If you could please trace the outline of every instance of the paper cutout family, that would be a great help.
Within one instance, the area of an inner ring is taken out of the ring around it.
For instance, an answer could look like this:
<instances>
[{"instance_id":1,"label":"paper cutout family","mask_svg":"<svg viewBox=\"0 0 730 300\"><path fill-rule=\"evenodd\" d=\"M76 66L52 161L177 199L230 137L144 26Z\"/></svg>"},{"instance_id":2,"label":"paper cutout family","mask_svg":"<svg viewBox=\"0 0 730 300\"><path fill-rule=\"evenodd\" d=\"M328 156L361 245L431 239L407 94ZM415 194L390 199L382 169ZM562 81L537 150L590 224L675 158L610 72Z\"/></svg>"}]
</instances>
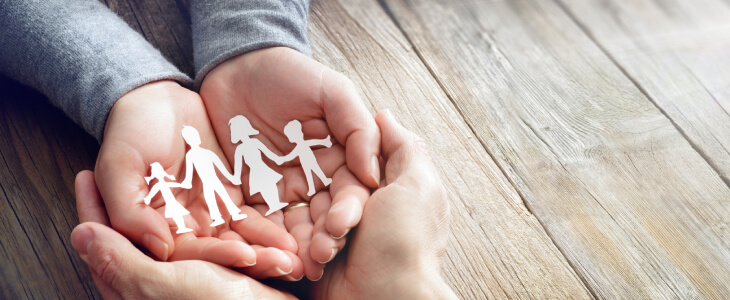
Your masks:
<instances>
[{"instance_id":1,"label":"paper cutout family","mask_svg":"<svg viewBox=\"0 0 730 300\"><path fill-rule=\"evenodd\" d=\"M319 166L311 147L316 146L332 147L330 137L319 140L304 140L301 123L295 119L284 127L284 133L290 142L296 145L290 153L282 157L269 150L262 142L252 136L259 134L244 116L237 115L228 122L231 132L231 142L238 145L235 152L234 174L229 173L224 164L215 153L200 146L201 142L200 135L194 127L184 126L182 130L183 139L191 148L185 155L186 167L185 179L180 183L174 182L175 177L166 173L161 164L157 162L151 163L151 175L145 179L149 185L153 179L157 179L157 183L151 187L149 194L143 199L148 206L155 195L160 192L165 204L165 218L172 218L178 227L177 234L193 231L185 226L183 216L188 215L189 211L174 198L171 188L192 188L193 170L195 170L202 183L204 197L213 221L209 226L214 227L224 223L216 201L216 193L220 197L233 220L238 221L247 217L232 201L216 172L217 168L232 184L241 185L243 162L250 168L249 177L250 196L259 192L269 207L266 216L287 206L289 204L280 202L277 184L283 177L263 162L262 154L279 165L298 157L308 183L308 196L314 195L315 190L312 172L327 186L333 181L325 175Z\"/></svg>"}]
</instances>

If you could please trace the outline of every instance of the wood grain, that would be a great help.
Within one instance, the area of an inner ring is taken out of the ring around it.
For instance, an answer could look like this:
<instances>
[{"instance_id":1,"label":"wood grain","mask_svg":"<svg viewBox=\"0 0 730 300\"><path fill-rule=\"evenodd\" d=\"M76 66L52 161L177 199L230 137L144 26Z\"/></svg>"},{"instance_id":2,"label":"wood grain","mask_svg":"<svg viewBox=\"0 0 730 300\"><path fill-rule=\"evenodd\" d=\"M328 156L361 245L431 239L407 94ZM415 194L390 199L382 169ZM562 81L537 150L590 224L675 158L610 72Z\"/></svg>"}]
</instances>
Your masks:
<instances>
[{"instance_id":1,"label":"wood grain","mask_svg":"<svg viewBox=\"0 0 730 300\"><path fill-rule=\"evenodd\" d=\"M464 122L461 116L422 63L409 43L379 5L375 1L364 0L360 1L317 1L313 3L310 15L310 35L315 59L347 75L361 88L368 105L373 112L387 107L408 127L424 138L431 147L433 157L449 192L452 211L451 234L444 271L447 280L461 298L468 299L501 298L591 298L588 292L536 220L522 204L520 197Z\"/></svg>"},{"instance_id":2,"label":"wood grain","mask_svg":"<svg viewBox=\"0 0 730 300\"><path fill-rule=\"evenodd\" d=\"M524 198L526 202L594 295L600 298L722 298L730 294L727 280L730 276L730 191L721 178L662 113L589 38L555 2L546 0L477 1L385 0L385 4L428 67L474 131Z\"/></svg>"},{"instance_id":3,"label":"wood grain","mask_svg":"<svg viewBox=\"0 0 730 300\"><path fill-rule=\"evenodd\" d=\"M730 185L730 2L714 0L686 1L666 1L658 2L649 0L589 1L561 0L569 13L588 33L591 37L677 126L695 148L722 177L726 184Z\"/></svg>"},{"instance_id":4,"label":"wood grain","mask_svg":"<svg viewBox=\"0 0 730 300\"><path fill-rule=\"evenodd\" d=\"M0 200L0 277L0 299L100 299L89 274L87 266L79 257L70 243L70 232L79 223L76 214L73 184L76 172L93 167L98 146L94 139L48 103L44 96L7 79L0 77Z\"/></svg>"}]
</instances>

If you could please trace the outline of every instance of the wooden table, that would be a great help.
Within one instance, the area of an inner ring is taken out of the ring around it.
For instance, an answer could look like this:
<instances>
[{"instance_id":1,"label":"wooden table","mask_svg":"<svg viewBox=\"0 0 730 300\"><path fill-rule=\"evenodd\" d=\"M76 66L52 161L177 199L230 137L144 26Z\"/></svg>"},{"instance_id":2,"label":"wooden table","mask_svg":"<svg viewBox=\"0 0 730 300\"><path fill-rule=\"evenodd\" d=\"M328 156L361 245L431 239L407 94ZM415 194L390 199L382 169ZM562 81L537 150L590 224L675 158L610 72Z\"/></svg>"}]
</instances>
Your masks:
<instances>
[{"instance_id":1,"label":"wooden table","mask_svg":"<svg viewBox=\"0 0 730 300\"><path fill-rule=\"evenodd\" d=\"M722 299L730 296L730 2L718 0L611 0L515 0L503 1L367 0L314 0L310 11L310 37L316 59L348 76L361 87L367 106L374 112L386 108L429 142L452 203L452 232L442 273L461 298L695 298ZM99 145L36 92L3 78L0 82L0 298L99 298L86 268L69 243L69 234L77 222L74 206L73 174L93 167ZM186 1L104 0L184 72L193 75L191 37Z\"/></svg>"}]
</instances>

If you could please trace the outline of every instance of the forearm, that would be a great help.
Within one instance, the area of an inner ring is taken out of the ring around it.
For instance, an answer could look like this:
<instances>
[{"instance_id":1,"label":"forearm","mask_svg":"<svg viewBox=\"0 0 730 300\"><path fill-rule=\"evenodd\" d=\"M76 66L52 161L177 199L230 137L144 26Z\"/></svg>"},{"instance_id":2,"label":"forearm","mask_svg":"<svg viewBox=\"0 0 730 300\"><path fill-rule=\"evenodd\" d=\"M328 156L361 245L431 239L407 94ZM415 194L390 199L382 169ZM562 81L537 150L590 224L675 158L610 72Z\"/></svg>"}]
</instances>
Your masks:
<instances>
[{"instance_id":1,"label":"forearm","mask_svg":"<svg viewBox=\"0 0 730 300\"><path fill-rule=\"evenodd\" d=\"M233 0L193 0L191 4L191 14L193 34L194 55L196 74L195 86L198 87L207 73L216 66L229 58L258 49L279 46L292 48L307 55L311 52L307 36L307 20L309 4L309 0L263 0L255 1Z\"/></svg>"},{"instance_id":2,"label":"forearm","mask_svg":"<svg viewBox=\"0 0 730 300\"><path fill-rule=\"evenodd\" d=\"M38 90L47 96L53 104L59 107L70 117L100 141L107 116L115 101L131 90L146 83L163 79L170 79L187 84L191 80L161 56L159 52L105 6L94 0L50 0L44 1L22 0L0 1L0 41L4 42L0 50L0 73Z\"/></svg>"}]
</instances>

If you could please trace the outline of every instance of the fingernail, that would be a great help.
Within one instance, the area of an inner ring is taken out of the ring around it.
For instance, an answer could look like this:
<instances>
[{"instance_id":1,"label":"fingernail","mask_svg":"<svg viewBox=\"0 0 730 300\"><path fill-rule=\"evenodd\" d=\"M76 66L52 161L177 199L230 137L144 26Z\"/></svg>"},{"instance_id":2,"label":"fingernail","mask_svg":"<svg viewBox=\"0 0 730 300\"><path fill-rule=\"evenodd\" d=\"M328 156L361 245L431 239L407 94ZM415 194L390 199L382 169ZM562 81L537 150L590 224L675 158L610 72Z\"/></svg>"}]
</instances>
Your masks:
<instances>
[{"instance_id":1,"label":"fingernail","mask_svg":"<svg viewBox=\"0 0 730 300\"><path fill-rule=\"evenodd\" d=\"M299 281L305 276L303 275L298 278L295 278L290 275L287 275L285 276L286 280L291 281Z\"/></svg>"},{"instance_id":2,"label":"fingernail","mask_svg":"<svg viewBox=\"0 0 730 300\"><path fill-rule=\"evenodd\" d=\"M327 263L333 260L336 255L338 250L340 249L337 248L333 248L331 251L331 255L327 261L324 263Z\"/></svg>"},{"instance_id":3,"label":"fingernail","mask_svg":"<svg viewBox=\"0 0 730 300\"><path fill-rule=\"evenodd\" d=\"M167 243L163 242L163 240L156 236L148 233L143 235L142 240L143 245L149 250L157 255L159 259L163 261L167 261L169 253L169 247Z\"/></svg>"},{"instance_id":4,"label":"fingernail","mask_svg":"<svg viewBox=\"0 0 730 300\"><path fill-rule=\"evenodd\" d=\"M371 176L376 186L380 183L380 175L379 164L379 160L377 155L373 155L371 159Z\"/></svg>"},{"instance_id":5,"label":"fingernail","mask_svg":"<svg viewBox=\"0 0 730 300\"><path fill-rule=\"evenodd\" d=\"M350 229L347 229L341 236L337 237L334 236L330 234L330 236L334 239L338 240L343 238L344 237L349 233Z\"/></svg>"},{"instance_id":6,"label":"fingernail","mask_svg":"<svg viewBox=\"0 0 730 300\"><path fill-rule=\"evenodd\" d=\"M89 248L94 237L92 230L86 226L81 226L76 230L72 236L72 243L74 247L84 261L89 252Z\"/></svg>"},{"instance_id":7,"label":"fingernail","mask_svg":"<svg viewBox=\"0 0 730 300\"><path fill-rule=\"evenodd\" d=\"M318 281L322 278L324 273L324 269L322 269L320 273L319 277L318 277L315 279L309 279L312 281Z\"/></svg>"},{"instance_id":8,"label":"fingernail","mask_svg":"<svg viewBox=\"0 0 730 300\"><path fill-rule=\"evenodd\" d=\"M282 276L290 274L293 270L293 269L287 272L285 272L278 267L275 267L275 271L280 275Z\"/></svg>"},{"instance_id":9,"label":"fingernail","mask_svg":"<svg viewBox=\"0 0 730 300\"><path fill-rule=\"evenodd\" d=\"M254 263L245 262L247 261L242 261L243 266L246 267L250 267L256 265L256 261L252 262Z\"/></svg>"}]
</instances>

